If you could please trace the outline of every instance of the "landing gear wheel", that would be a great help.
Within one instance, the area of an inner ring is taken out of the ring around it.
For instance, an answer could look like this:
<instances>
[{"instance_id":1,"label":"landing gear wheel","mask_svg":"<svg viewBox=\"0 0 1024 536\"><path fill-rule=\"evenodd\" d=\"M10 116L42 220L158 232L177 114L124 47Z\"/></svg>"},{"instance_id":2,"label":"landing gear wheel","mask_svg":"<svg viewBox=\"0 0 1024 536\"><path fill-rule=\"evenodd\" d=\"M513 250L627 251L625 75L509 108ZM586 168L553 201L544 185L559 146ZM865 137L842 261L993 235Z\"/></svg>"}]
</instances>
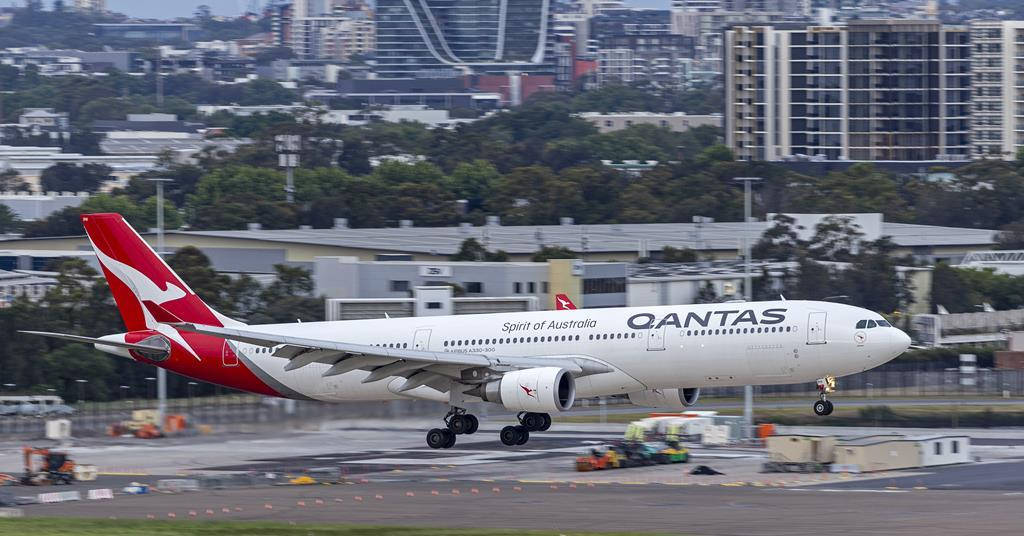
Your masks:
<instances>
[{"instance_id":1,"label":"landing gear wheel","mask_svg":"<svg viewBox=\"0 0 1024 536\"><path fill-rule=\"evenodd\" d=\"M542 414L529 412L522 415L520 419L521 424L527 431L539 431L544 424L544 420Z\"/></svg>"},{"instance_id":2,"label":"landing gear wheel","mask_svg":"<svg viewBox=\"0 0 1024 536\"><path fill-rule=\"evenodd\" d=\"M444 446L448 440L448 434L451 432L437 428L435 428L428 431L426 438L428 447L435 449L444 448Z\"/></svg>"},{"instance_id":3,"label":"landing gear wheel","mask_svg":"<svg viewBox=\"0 0 1024 536\"><path fill-rule=\"evenodd\" d=\"M518 445L523 445L529 441L529 431L527 428L520 426L521 427L514 427L519 429L516 431L519 433L519 437L516 443Z\"/></svg>"},{"instance_id":4,"label":"landing gear wheel","mask_svg":"<svg viewBox=\"0 0 1024 536\"><path fill-rule=\"evenodd\" d=\"M468 427L464 433L467 434L474 434L479 428L479 422L478 418L471 414L464 415L464 419L468 421Z\"/></svg>"},{"instance_id":5,"label":"landing gear wheel","mask_svg":"<svg viewBox=\"0 0 1024 536\"><path fill-rule=\"evenodd\" d=\"M825 400L826 407L826 411L824 415L830 415L833 413L834 407L833 403L829 400Z\"/></svg>"},{"instance_id":6,"label":"landing gear wheel","mask_svg":"<svg viewBox=\"0 0 1024 536\"><path fill-rule=\"evenodd\" d=\"M444 444L443 444L441 448L448 449L454 446L456 442L456 434L449 430L442 430L446 436L446 440Z\"/></svg>"},{"instance_id":7,"label":"landing gear wheel","mask_svg":"<svg viewBox=\"0 0 1024 536\"><path fill-rule=\"evenodd\" d=\"M500 432L499 436L502 443L507 446L512 446L517 445L520 438L520 434L517 426L505 426Z\"/></svg>"},{"instance_id":8,"label":"landing gear wheel","mask_svg":"<svg viewBox=\"0 0 1024 536\"><path fill-rule=\"evenodd\" d=\"M457 435L467 433L467 431L470 427L470 421L468 420L466 415L453 415L448 422L448 428L452 433Z\"/></svg>"},{"instance_id":9,"label":"landing gear wheel","mask_svg":"<svg viewBox=\"0 0 1024 536\"><path fill-rule=\"evenodd\" d=\"M539 430L540 431L545 431L549 430L552 424L552 419L550 415L545 413L540 415L543 417L543 423Z\"/></svg>"},{"instance_id":10,"label":"landing gear wheel","mask_svg":"<svg viewBox=\"0 0 1024 536\"><path fill-rule=\"evenodd\" d=\"M819 400L814 403L813 409L815 414L819 416L824 416L830 414L830 405L827 401L823 400Z\"/></svg>"}]
</instances>

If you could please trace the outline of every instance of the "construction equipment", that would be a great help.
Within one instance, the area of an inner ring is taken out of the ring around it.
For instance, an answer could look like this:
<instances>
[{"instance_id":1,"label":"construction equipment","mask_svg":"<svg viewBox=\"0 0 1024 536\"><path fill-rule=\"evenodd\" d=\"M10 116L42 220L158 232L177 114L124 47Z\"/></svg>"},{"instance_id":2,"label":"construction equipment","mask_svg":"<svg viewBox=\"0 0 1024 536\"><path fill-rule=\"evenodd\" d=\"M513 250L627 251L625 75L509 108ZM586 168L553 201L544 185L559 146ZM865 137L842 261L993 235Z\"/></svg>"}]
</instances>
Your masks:
<instances>
[{"instance_id":1,"label":"construction equipment","mask_svg":"<svg viewBox=\"0 0 1024 536\"><path fill-rule=\"evenodd\" d=\"M43 448L29 447L27 446L23 448L25 473L21 480L22 485L71 484L75 479L74 473L75 464L66 453ZM41 459L38 469L35 469L31 459L35 456Z\"/></svg>"}]
</instances>

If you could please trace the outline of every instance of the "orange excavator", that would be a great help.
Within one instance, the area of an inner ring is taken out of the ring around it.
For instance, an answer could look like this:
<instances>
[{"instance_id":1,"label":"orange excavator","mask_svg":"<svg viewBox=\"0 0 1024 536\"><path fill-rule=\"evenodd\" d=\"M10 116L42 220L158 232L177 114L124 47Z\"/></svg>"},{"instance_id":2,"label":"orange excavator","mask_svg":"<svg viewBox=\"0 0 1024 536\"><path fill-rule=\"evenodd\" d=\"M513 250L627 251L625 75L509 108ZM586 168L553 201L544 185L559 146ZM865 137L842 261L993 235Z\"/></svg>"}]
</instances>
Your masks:
<instances>
[{"instance_id":1,"label":"orange excavator","mask_svg":"<svg viewBox=\"0 0 1024 536\"><path fill-rule=\"evenodd\" d=\"M31 447L23 447L25 473L20 482L25 485L70 484L75 480L74 472L75 464L65 452L51 451L51 449ZM33 464L33 457L39 457L41 461L37 470Z\"/></svg>"}]
</instances>

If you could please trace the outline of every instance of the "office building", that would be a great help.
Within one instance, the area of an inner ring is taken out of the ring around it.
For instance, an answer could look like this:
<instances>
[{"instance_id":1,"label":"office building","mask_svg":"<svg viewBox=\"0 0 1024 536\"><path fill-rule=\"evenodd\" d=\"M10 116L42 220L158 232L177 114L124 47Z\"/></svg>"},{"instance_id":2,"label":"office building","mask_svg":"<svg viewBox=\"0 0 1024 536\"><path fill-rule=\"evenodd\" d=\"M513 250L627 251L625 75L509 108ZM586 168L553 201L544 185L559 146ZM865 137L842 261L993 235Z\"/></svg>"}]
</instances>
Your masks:
<instances>
[{"instance_id":1,"label":"office building","mask_svg":"<svg viewBox=\"0 0 1024 536\"><path fill-rule=\"evenodd\" d=\"M970 24L971 54L971 69L973 78L971 120L972 155L978 158L1000 158L1014 161L1024 148L1024 21L977 21Z\"/></svg>"},{"instance_id":2,"label":"office building","mask_svg":"<svg viewBox=\"0 0 1024 536\"><path fill-rule=\"evenodd\" d=\"M668 10L639 10L620 9L603 11L590 19L589 36L589 50L597 55L597 82L599 86L610 83L629 83L637 81L654 81L670 86L682 86L687 82L694 57L694 38L672 33L671 14Z\"/></svg>"},{"instance_id":3,"label":"office building","mask_svg":"<svg viewBox=\"0 0 1024 536\"><path fill-rule=\"evenodd\" d=\"M554 74L552 11L549 0L508 0L501 2L490 0L423 0L417 3L400 0L380 0L376 3L377 59L377 75L382 78L448 77L474 73L503 73L510 72Z\"/></svg>"},{"instance_id":4,"label":"office building","mask_svg":"<svg viewBox=\"0 0 1024 536\"><path fill-rule=\"evenodd\" d=\"M835 26L736 26L725 33L726 138L737 159L777 161L807 157L829 160L872 161L911 161L964 160L970 156L969 119L971 93L969 32L965 26L943 26L935 21L893 20L861 21Z\"/></svg>"},{"instance_id":5,"label":"office building","mask_svg":"<svg viewBox=\"0 0 1024 536\"><path fill-rule=\"evenodd\" d=\"M105 23L92 25L96 34L99 38L110 38L151 42L169 43L180 42L193 42L200 33L200 28L196 25L185 23Z\"/></svg>"}]
</instances>

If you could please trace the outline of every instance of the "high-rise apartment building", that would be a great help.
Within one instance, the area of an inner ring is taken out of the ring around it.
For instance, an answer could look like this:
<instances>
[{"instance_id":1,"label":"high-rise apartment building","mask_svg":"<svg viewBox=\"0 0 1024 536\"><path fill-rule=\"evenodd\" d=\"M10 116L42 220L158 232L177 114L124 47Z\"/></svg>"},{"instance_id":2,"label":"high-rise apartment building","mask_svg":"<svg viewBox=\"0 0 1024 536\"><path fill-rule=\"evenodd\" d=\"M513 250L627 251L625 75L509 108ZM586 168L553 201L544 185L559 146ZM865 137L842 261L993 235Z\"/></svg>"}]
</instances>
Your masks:
<instances>
[{"instance_id":1,"label":"high-rise apartment building","mask_svg":"<svg viewBox=\"0 0 1024 536\"><path fill-rule=\"evenodd\" d=\"M552 11L550 0L422 0L415 2L400 0L377 0L376 7L377 48L377 75L383 78L406 78L428 76L448 76L467 73L504 73L509 71L550 74L554 72Z\"/></svg>"},{"instance_id":2,"label":"high-rise apartment building","mask_svg":"<svg viewBox=\"0 0 1024 536\"><path fill-rule=\"evenodd\" d=\"M982 158L1000 158L1012 160L1024 149L1024 21L977 21L970 24L973 86L971 133L974 157Z\"/></svg>"},{"instance_id":3,"label":"high-rise apartment building","mask_svg":"<svg viewBox=\"0 0 1024 536\"><path fill-rule=\"evenodd\" d=\"M918 161L967 159L970 153L969 124L971 90L969 30L964 26L943 26L935 21L892 20L863 20L837 26L738 26L725 33L726 143L740 160L780 160L802 156L859 161Z\"/></svg>"},{"instance_id":4,"label":"high-rise apartment building","mask_svg":"<svg viewBox=\"0 0 1024 536\"><path fill-rule=\"evenodd\" d=\"M76 11L86 11L103 12L107 11L106 0L74 0L74 7Z\"/></svg>"}]
</instances>

